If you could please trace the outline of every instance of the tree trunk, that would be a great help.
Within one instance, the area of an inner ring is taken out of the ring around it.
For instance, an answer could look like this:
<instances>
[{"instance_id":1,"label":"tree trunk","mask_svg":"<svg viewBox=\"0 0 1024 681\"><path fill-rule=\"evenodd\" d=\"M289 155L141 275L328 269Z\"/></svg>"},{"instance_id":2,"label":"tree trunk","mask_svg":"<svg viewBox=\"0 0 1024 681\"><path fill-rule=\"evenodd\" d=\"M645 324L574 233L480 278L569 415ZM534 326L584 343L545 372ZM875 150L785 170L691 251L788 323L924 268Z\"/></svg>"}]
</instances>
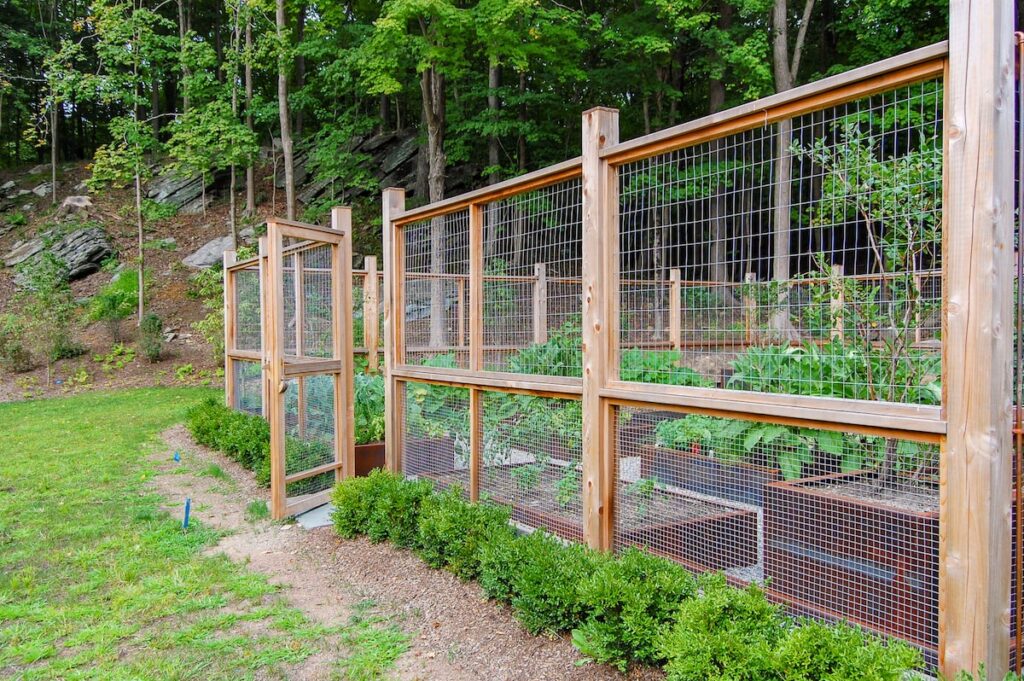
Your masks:
<instances>
[{"instance_id":1,"label":"tree trunk","mask_svg":"<svg viewBox=\"0 0 1024 681\"><path fill-rule=\"evenodd\" d=\"M185 0L177 0L180 49L184 50L186 39L186 14L184 4ZM182 113L188 112L190 106L189 88L187 83L190 73L186 63L182 59L182 72L183 76L181 84L182 90Z\"/></svg>"},{"instance_id":2,"label":"tree trunk","mask_svg":"<svg viewBox=\"0 0 1024 681\"><path fill-rule=\"evenodd\" d=\"M525 171L527 166L527 141L525 135L522 131L527 123L527 107L524 98L526 90L526 72L520 72L519 77L519 91L520 103L518 119L520 124L520 131L517 142L518 167L520 172Z\"/></svg>"},{"instance_id":3,"label":"tree trunk","mask_svg":"<svg viewBox=\"0 0 1024 681\"><path fill-rule=\"evenodd\" d=\"M252 60L253 38L253 24L252 11L246 2L246 127L251 133L254 129L253 124L253 69ZM251 217L256 214L256 173L255 162L251 161L246 167L246 215Z\"/></svg>"},{"instance_id":4,"label":"tree trunk","mask_svg":"<svg viewBox=\"0 0 1024 681\"><path fill-rule=\"evenodd\" d=\"M58 107L55 93L53 93L53 100L51 103L51 193L51 203L55 205L57 202L57 167L59 156L57 120L58 122Z\"/></svg>"},{"instance_id":5,"label":"tree trunk","mask_svg":"<svg viewBox=\"0 0 1024 681\"><path fill-rule=\"evenodd\" d=\"M500 103L498 92L501 82L501 67L497 65L491 65L488 72L488 108L492 125L497 121ZM488 162L491 169L489 176L489 183L494 184L501 180L501 174L498 168L500 164L500 141L497 135L492 133L488 140Z\"/></svg>"},{"instance_id":6,"label":"tree trunk","mask_svg":"<svg viewBox=\"0 0 1024 681\"><path fill-rule=\"evenodd\" d=\"M295 199L293 147L288 100L288 69L284 39L286 27L286 20L284 0L276 0L276 21L277 37L279 42L278 67L278 88L279 114L281 133L281 144L285 173L286 215L287 219L294 220L295 216Z\"/></svg>"},{"instance_id":7,"label":"tree trunk","mask_svg":"<svg viewBox=\"0 0 1024 681\"><path fill-rule=\"evenodd\" d=\"M295 64L295 73L294 90L299 91L305 86L305 75L306 67L304 55L300 53L296 55ZM295 45L301 46L304 36L306 13L306 5L300 5L297 15L295 35ZM295 137L301 140L303 136L304 126L304 113L300 105L294 110L295 127L294 131Z\"/></svg>"},{"instance_id":8,"label":"tree trunk","mask_svg":"<svg viewBox=\"0 0 1024 681\"><path fill-rule=\"evenodd\" d=\"M151 83L150 99L151 111L151 129L155 139L160 132L160 86L158 78L154 77Z\"/></svg>"},{"instance_id":9,"label":"tree trunk","mask_svg":"<svg viewBox=\"0 0 1024 681\"><path fill-rule=\"evenodd\" d=\"M424 115L427 124L428 170L428 180L429 202L434 203L444 198L446 158L444 148L445 124L445 77L432 67L424 70L420 81ZM444 253L445 240L444 217L431 220L431 271L435 276L431 278L431 306L430 347L443 347L445 340L445 317L444 282L440 276L445 270Z\"/></svg>"},{"instance_id":10,"label":"tree trunk","mask_svg":"<svg viewBox=\"0 0 1024 681\"><path fill-rule=\"evenodd\" d=\"M141 173L140 169L136 166L135 175L135 202L137 226L138 250L138 270L137 274L138 280L138 312L137 325L140 326L145 313L144 288L144 271L145 267L144 248L144 226L142 208L142 192Z\"/></svg>"},{"instance_id":11,"label":"tree trunk","mask_svg":"<svg viewBox=\"0 0 1024 681\"><path fill-rule=\"evenodd\" d=\"M710 198L709 209L710 237L709 278L714 282L727 282L730 278L728 258L728 228L726 200L727 188L723 180L727 175L728 154L725 141L720 139L712 143L713 162L716 166L714 173L719 179ZM710 79L709 104L709 114L714 114L720 111L725 103L725 84L722 76ZM732 26L732 5L724 0L718 0L718 29L726 31ZM721 306L727 310L738 308L738 302L730 287L718 287ZM713 60L719 58L717 54L712 55ZM724 69L724 65L719 62L719 68Z\"/></svg>"}]
</instances>

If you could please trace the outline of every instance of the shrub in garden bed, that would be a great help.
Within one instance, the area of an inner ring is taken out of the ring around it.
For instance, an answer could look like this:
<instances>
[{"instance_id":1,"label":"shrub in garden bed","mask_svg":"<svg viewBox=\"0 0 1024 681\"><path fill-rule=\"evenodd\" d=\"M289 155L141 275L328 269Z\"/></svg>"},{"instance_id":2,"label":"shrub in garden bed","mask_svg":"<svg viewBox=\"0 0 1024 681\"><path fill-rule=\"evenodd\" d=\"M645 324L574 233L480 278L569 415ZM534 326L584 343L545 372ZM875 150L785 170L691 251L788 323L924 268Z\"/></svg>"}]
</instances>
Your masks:
<instances>
[{"instance_id":1,"label":"shrub in garden bed","mask_svg":"<svg viewBox=\"0 0 1024 681\"><path fill-rule=\"evenodd\" d=\"M335 528L346 539L361 535L415 549L431 566L450 570L463 579L477 577L487 596L511 605L514 614L530 633L572 633L574 643L589 659L625 669L632 663L662 664L671 681L730 679L738 681L837 681L845 679L899 681L922 662L919 652L901 642L884 640L849 626L792 621L755 586L735 589L720 574L695 577L676 564L633 548L616 557L598 553L578 544L564 543L543 531L518 536L508 525L509 510L494 505L469 503L456 488L438 494L426 480L412 481L376 470L368 477L347 480L337 486L333 495Z\"/></svg>"},{"instance_id":2,"label":"shrub in garden bed","mask_svg":"<svg viewBox=\"0 0 1024 681\"><path fill-rule=\"evenodd\" d=\"M268 423L260 417L233 410L212 397L189 409L186 415L186 426L197 443L220 451L246 468L255 472L258 482L263 485L269 484L269 446L270 436Z\"/></svg>"}]
</instances>

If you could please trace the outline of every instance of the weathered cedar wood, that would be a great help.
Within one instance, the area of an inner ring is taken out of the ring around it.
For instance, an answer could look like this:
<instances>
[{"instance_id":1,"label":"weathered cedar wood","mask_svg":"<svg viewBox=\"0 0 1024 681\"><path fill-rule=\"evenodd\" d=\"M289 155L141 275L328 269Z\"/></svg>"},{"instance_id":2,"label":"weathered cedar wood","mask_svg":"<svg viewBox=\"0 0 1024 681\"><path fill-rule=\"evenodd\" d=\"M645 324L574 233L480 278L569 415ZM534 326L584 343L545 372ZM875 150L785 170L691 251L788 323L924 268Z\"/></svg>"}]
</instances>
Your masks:
<instances>
[{"instance_id":1,"label":"weathered cedar wood","mask_svg":"<svg viewBox=\"0 0 1024 681\"><path fill-rule=\"evenodd\" d=\"M944 219L945 309L943 386L948 427L940 464L939 670L950 677L961 670L974 671L983 663L990 678L1002 679L1008 667L1009 645L1011 457L1011 369L1013 266L1013 209L1014 69L1012 35L1015 8L1010 0L958 0L950 4L950 50L945 92Z\"/></svg>"},{"instance_id":2,"label":"weathered cedar wood","mask_svg":"<svg viewBox=\"0 0 1024 681\"><path fill-rule=\"evenodd\" d=\"M389 471L396 472L400 471L402 445L403 415L402 392L393 371L400 360L400 350L404 342L401 337L399 318L405 314L401 290L403 279L402 272L404 265L400 257L402 250L399 242L402 236L394 221L401 214L405 204L405 191L399 188L386 188L382 197L382 226L384 237L384 323L385 345L384 361L385 379L385 422L386 466Z\"/></svg>"}]
</instances>

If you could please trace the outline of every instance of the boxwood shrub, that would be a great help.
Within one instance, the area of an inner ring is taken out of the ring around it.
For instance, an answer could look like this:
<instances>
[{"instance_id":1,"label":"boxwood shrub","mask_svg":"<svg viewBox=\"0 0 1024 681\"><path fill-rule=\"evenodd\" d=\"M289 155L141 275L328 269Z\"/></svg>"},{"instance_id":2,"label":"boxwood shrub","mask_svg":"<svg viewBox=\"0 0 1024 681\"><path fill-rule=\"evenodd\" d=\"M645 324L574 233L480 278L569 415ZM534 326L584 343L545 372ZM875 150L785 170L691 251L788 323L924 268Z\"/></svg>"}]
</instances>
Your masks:
<instances>
[{"instance_id":1,"label":"boxwood shrub","mask_svg":"<svg viewBox=\"0 0 1024 681\"><path fill-rule=\"evenodd\" d=\"M338 485L333 493L335 528L343 538L365 535L376 541L390 540L397 545L414 549L431 566L450 570L465 580L476 577L487 596L510 605L516 617L530 633L572 634L573 642L589 660L611 664L624 671L632 664L661 665L670 681L838 681L845 678L867 681L899 681L923 663L919 652L902 642L882 639L849 625L793 621L756 586L740 589L730 586L722 575L693 576L678 565L635 548L613 557L559 539L541 530L521 536L508 526L509 510L492 505L469 503L457 488L435 493L429 480L410 481L383 471L375 471L367 478L350 479Z\"/></svg>"}]
</instances>

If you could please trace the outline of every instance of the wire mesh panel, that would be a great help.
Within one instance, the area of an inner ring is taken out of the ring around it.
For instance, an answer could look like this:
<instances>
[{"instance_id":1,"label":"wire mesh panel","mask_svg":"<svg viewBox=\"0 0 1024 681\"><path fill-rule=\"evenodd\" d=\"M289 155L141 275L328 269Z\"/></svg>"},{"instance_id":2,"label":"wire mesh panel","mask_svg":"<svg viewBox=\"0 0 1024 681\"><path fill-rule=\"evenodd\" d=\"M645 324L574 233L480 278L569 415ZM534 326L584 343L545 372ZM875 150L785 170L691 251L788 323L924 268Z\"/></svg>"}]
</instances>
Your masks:
<instances>
[{"instance_id":1,"label":"wire mesh panel","mask_svg":"<svg viewBox=\"0 0 1024 681\"><path fill-rule=\"evenodd\" d=\"M938 643L938 555L939 537L938 446L911 441L699 415L661 412L651 409L619 408L616 415L617 448L615 545L642 545L698 571L723 571L734 583L765 582L769 595L800 614L833 620L848 620L884 634L900 637L933 653Z\"/></svg>"},{"instance_id":2,"label":"wire mesh panel","mask_svg":"<svg viewBox=\"0 0 1024 681\"><path fill-rule=\"evenodd\" d=\"M335 462L336 458L336 431L335 384L337 376L328 374L293 379L287 382L287 389L284 396L284 407L286 436L285 443L285 476L305 473ZM336 471L332 470L286 484L286 495L290 504L298 498L332 488L336 478Z\"/></svg>"},{"instance_id":3,"label":"wire mesh panel","mask_svg":"<svg viewBox=\"0 0 1024 681\"><path fill-rule=\"evenodd\" d=\"M482 394L480 498L511 506L513 521L531 528L544 528L567 539L582 540L581 473L582 410L580 401L489 391Z\"/></svg>"},{"instance_id":4,"label":"wire mesh panel","mask_svg":"<svg viewBox=\"0 0 1024 681\"><path fill-rule=\"evenodd\" d=\"M483 210L483 332L485 369L530 374L580 376L582 364L580 341L582 230L581 180L574 178L544 188L516 195L487 204Z\"/></svg>"},{"instance_id":5,"label":"wire mesh panel","mask_svg":"<svg viewBox=\"0 0 1024 681\"><path fill-rule=\"evenodd\" d=\"M230 349L249 351L261 351L262 334L261 329L260 274L258 266L254 266L234 271L230 276L234 276L235 347Z\"/></svg>"},{"instance_id":6,"label":"wire mesh panel","mask_svg":"<svg viewBox=\"0 0 1024 681\"><path fill-rule=\"evenodd\" d=\"M401 384L400 389L404 394L404 413L401 460L401 469L404 475L411 478L430 478L438 489L457 484L467 495L470 488L470 448L469 389L410 382Z\"/></svg>"},{"instance_id":7,"label":"wire mesh panel","mask_svg":"<svg viewBox=\"0 0 1024 681\"><path fill-rule=\"evenodd\" d=\"M715 385L744 390L927 404L939 403L941 290L942 88L940 81L928 81L620 166L621 375L624 380L685 385Z\"/></svg>"},{"instance_id":8,"label":"wire mesh panel","mask_svg":"<svg viewBox=\"0 0 1024 681\"><path fill-rule=\"evenodd\" d=\"M256 415L263 416L263 381L262 366L260 362L229 359L233 369L232 374L234 382L233 398L234 402L231 406L237 410Z\"/></svg>"},{"instance_id":9,"label":"wire mesh panel","mask_svg":"<svg viewBox=\"0 0 1024 681\"><path fill-rule=\"evenodd\" d=\"M405 359L408 364L426 363L441 366L468 367L469 297L469 228L468 211L464 210L432 219L406 225L402 230L404 237L404 323Z\"/></svg>"},{"instance_id":10,"label":"wire mesh panel","mask_svg":"<svg viewBox=\"0 0 1024 681\"><path fill-rule=\"evenodd\" d=\"M368 321L364 318L365 314L365 294L366 288L365 284L366 278L366 273L354 273L352 279L352 295L353 307L352 311L353 333L352 338L355 346L365 348L366 344L365 340L366 336L365 327Z\"/></svg>"},{"instance_id":11,"label":"wire mesh panel","mask_svg":"<svg viewBox=\"0 0 1024 681\"><path fill-rule=\"evenodd\" d=\"M301 268L302 276L301 285L295 294L302 296L301 338L302 344L300 356L326 358L334 355L334 332L332 302L333 296L332 247L328 245L321 245L305 251L301 255Z\"/></svg>"}]
</instances>

